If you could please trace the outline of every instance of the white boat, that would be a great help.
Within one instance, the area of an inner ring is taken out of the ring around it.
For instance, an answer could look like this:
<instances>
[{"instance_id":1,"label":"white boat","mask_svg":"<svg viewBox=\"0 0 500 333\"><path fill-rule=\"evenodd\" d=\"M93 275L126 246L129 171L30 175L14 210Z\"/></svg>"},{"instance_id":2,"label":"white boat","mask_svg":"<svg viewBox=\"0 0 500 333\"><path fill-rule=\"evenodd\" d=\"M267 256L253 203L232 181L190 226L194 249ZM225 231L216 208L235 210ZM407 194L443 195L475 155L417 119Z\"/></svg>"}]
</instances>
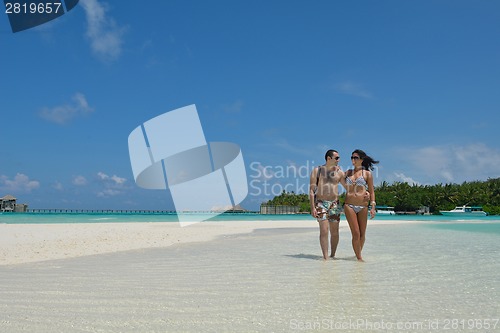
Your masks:
<instances>
[{"instance_id":1,"label":"white boat","mask_svg":"<svg viewBox=\"0 0 500 333\"><path fill-rule=\"evenodd\" d=\"M448 211L440 211L441 214L447 216L477 216L475 217L481 216L485 216L488 214L487 213L483 211L482 207L478 206L467 206L463 205L465 206L459 206L455 207L455 209Z\"/></svg>"},{"instance_id":2,"label":"white boat","mask_svg":"<svg viewBox=\"0 0 500 333\"><path fill-rule=\"evenodd\" d=\"M396 215L395 210L394 212L394 207L388 206L376 206L376 213L379 215Z\"/></svg>"}]
</instances>

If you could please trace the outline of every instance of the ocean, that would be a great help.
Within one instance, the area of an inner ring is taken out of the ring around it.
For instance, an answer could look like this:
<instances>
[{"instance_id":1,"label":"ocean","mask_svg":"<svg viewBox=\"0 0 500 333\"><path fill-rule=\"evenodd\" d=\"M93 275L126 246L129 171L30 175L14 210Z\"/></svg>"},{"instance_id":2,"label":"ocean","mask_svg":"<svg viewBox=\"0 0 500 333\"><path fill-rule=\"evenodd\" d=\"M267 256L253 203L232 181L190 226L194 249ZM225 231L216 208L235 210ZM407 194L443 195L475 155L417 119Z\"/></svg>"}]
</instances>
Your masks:
<instances>
[{"instance_id":1,"label":"ocean","mask_svg":"<svg viewBox=\"0 0 500 333\"><path fill-rule=\"evenodd\" d=\"M97 213L0 213L0 223L34 224L55 223L102 223L125 222L178 222L177 214L173 213L102 213ZM224 213L211 218L207 221L253 221L308 220L315 221L309 214L294 214L270 215L255 213ZM478 221L489 222L500 221L500 216L470 217L455 217L432 215L377 215L373 222L379 221L389 221L393 220L450 222L457 221ZM345 221L345 217L343 214L340 220ZM197 216L203 215L192 213Z\"/></svg>"}]
</instances>

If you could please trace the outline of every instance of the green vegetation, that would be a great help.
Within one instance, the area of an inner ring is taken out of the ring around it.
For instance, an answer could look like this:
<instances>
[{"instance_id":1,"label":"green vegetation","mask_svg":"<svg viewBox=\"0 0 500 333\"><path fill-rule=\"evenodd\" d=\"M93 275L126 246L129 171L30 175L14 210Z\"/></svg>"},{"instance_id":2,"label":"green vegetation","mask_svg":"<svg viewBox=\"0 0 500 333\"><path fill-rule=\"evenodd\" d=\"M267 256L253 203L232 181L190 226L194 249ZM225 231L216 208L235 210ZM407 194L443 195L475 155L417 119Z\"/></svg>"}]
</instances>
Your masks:
<instances>
[{"instance_id":1,"label":"green vegetation","mask_svg":"<svg viewBox=\"0 0 500 333\"><path fill-rule=\"evenodd\" d=\"M377 203L379 205L394 206L396 211L415 211L424 206L429 207L431 213L438 214L440 210L449 210L461 205L482 206L484 210L491 215L500 215L500 178L496 178L483 181L465 182L461 184L412 185L402 182L397 182L390 184L384 182L375 188ZM299 206L301 212L306 212L310 211L309 199L307 194L302 194L288 193L284 191L280 195L267 202L268 205L282 205Z\"/></svg>"},{"instance_id":2,"label":"green vegetation","mask_svg":"<svg viewBox=\"0 0 500 333\"><path fill-rule=\"evenodd\" d=\"M299 212L310 212L310 207L309 198L308 194L296 194L293 192L287 192L285 190L278 196L276 196L271 200L264 204L277 206L281 205L292 206L299 206Z\"/></svg>"}]
</instances>

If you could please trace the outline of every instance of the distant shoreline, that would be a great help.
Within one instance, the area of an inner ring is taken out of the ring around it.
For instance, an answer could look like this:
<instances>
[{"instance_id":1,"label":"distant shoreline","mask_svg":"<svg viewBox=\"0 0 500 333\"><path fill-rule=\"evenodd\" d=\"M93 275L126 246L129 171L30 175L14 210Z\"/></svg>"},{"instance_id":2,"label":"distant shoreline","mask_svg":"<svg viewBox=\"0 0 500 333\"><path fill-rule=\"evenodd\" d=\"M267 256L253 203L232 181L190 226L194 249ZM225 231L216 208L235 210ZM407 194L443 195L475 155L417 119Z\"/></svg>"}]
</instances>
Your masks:
<instances>
[{"instance_id":1,"label":"distant shoreline","mask_svg":"<svg viewBox=\"0 0 500 333\"><path fill-rule=\"evenodd\" d=\"M10 215L27 214L78 214L127 215L158 215L175 216L180 213L176 211L166 210L136 210L114 209L29 209L24 212L0 212L0 214ZM191 211L187 212L182 212L181 214L213 214L225 216L239 215L243 216L247 215L252 216L308 216L311 214L306 212L271 214L264 214L258 211L226 211L222 212L214 211ZM417 216L429 216L438 217L445 216L442 214L431 214L427 213L423 214L419 214L412 211L407 212L401 211L396 211L394 216L404 216L408 217ZM500 216L500 215L489 214L489 216ZM377 216L386 216L384 213Z\"/></svg>"},{"instance_id":2,"label":"distant shoreline","mask_svg":"<svg viewBox=\"0 0 500 333\"><path fill-rule=\"evenodd\" d=\"M174 214L178 214L178 211L164 210L147 210L139 209L135 210L115 209L59 209L50 208L46 209L29 209L24 213L84 213L93 213L104 214L108 213L113 214L121 214L119 213L128 214L164 214L169 215ZM216 211L197 211L181 212L184 214L204 214L202 213L211 214L215 214L213 213L222 214L261 214L257 211L236 211L226 211L222 212Z\"/></svg>"}]
</instances>

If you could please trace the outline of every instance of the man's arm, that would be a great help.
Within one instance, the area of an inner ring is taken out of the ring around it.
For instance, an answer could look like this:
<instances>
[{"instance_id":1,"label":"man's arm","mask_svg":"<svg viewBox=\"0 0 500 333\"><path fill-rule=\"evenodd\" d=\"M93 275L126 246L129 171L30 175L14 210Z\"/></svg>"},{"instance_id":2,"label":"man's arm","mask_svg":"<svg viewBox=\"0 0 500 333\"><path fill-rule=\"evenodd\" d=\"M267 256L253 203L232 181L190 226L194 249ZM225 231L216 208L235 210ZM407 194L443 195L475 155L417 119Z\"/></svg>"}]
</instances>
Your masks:
<instances>
[{"instance_id":1,"label":"man's arm","mask_svg":"<svg viewBox=\"0 0 500 333\"><path fill-rule=\"evenodd\" d=\"M309 194L310 206L311 210L311 214L315 219L317 216L315 205L315 195L317 188L317 183L316 185L318 174L318 168L314 168L310 175Z\"/></svg>"}]
</instances>

